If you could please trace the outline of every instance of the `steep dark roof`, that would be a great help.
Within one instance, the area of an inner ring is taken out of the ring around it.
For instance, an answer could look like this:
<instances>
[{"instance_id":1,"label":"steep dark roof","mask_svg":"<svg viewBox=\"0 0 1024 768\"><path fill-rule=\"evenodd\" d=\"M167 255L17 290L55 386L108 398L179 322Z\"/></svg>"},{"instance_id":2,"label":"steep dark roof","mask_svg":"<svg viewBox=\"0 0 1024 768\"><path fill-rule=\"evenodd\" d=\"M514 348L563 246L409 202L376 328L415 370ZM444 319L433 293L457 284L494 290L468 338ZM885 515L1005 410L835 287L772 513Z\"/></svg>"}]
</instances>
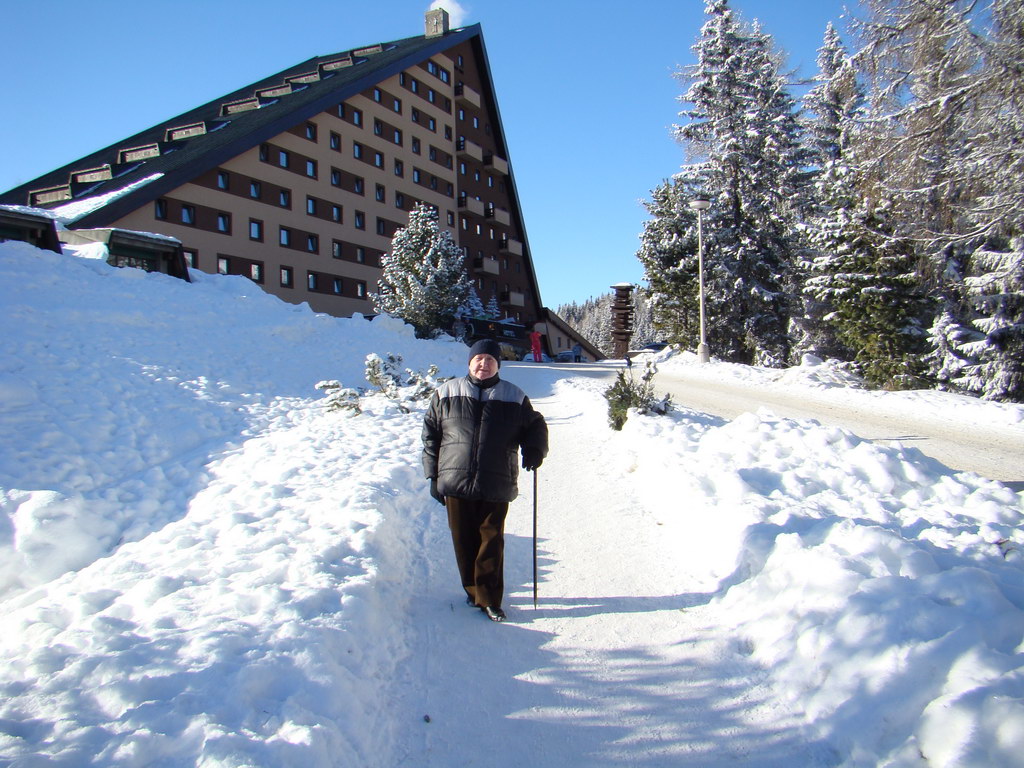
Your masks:
<instances>
[{"instance_id":1,"label":"steep dark roof","mask_svg":"<svg viewBox=\"0 0 1024 768\"><path fill-rule=\"evenodd\" d=\"M74 200L94 197L120 190L157 174L162 176L72 220L76 227L104 226L232 158L317 115L340 102L437 53L481 34L479 23L436 37L419 36L360 48L324 56L315 57L154 126L0 195L0 203L28 205L30 192L69 184L72 174L90 170L99 171L109 165L111 178L90 183L79 183L73 188ZM158 146L160 155L131 162L117 163L122 150ZM189 138L170 140L170 131L203 124L206 132ZM259 108L225 114L225 105L246 102L258 98ZM256 94L294 82L289 93L260 97ZM492 90L485 96L496 109ZM310 75L311 82L301 82L304 75ZM485 80L490 86L490 74L485 72ZM41 207L65 204L68 200ZM482 40L476 41L482 52Z\"/></svg>"},{"instance_id":2,"label":"steep dark roof","mask_svg":"<svg viewBox=\"0 0 1024 768\"><path fill-rule=\"evenodd\" d=\"M435 37L418 36L315 57L168 120L6 192L0 195L0 204L31 205L30 192L68 185L72 175L109 166L111 179L72 185L73 200L38 206L50 208L123 190L135 183L140 185L104 204L68 218L67 224L76 228L107 226L198 176L429 57L467 41L472 46L481 70L482 97L494 120L493 136L498 154L509 162L510 198L528 256L530 283L540 308L540 291L506 142L480 24L475 24ZM283 96L260 99L260 107L225 115L223 106L256 98L258 93L312 73L320 75L317 81L299 84ZM117 164L121 150L159 145L159 156L133 162ZM205 134L169 141L170 131L204 123ZM163 175L145 184L139 183L158 174Z\"/></svg>"}]
</instances>

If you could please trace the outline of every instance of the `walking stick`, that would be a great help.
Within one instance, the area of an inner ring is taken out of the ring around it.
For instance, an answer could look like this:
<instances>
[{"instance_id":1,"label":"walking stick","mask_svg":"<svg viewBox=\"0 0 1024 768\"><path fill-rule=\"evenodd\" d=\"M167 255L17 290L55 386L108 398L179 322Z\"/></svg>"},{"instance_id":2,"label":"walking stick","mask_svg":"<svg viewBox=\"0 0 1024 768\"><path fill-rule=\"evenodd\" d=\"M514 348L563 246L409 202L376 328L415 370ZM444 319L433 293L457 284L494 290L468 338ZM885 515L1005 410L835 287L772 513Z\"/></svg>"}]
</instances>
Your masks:
<instances>
[{"instance_id":1,"label":"walking stick","mask_svg":"<svg viewBox=\"0 0 1024 768\"><path fill-rule=\"evenodd\" d=\"M537 490L538 486L537 477L537 471L535 468L533 471L533 604L535 609L537 608L538 598L537 557Z\"/></svg>"}]
</instances>

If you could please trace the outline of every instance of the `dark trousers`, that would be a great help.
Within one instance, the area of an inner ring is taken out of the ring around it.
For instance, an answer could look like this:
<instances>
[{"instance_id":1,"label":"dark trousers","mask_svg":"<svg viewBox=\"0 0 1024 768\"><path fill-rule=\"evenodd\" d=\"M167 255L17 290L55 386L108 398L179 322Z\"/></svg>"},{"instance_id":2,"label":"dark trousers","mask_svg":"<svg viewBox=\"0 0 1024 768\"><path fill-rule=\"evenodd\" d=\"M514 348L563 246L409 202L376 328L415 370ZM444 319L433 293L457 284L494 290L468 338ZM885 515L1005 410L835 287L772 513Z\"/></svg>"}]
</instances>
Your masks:
<instances>
[{"instance_id":1,"label":"dark trousers","mask_svg":"<svg viewBox=\"0 0 1024 768\"><path fill-rule=\"evenodd\" d=\"M503 599L503 555L504 543L503 532L505 519L508 511L508 503L470 500L447 496L446 503L449 525L462 584L467 594L480 607L500 607Z\"/></svg>"}]
</instances>

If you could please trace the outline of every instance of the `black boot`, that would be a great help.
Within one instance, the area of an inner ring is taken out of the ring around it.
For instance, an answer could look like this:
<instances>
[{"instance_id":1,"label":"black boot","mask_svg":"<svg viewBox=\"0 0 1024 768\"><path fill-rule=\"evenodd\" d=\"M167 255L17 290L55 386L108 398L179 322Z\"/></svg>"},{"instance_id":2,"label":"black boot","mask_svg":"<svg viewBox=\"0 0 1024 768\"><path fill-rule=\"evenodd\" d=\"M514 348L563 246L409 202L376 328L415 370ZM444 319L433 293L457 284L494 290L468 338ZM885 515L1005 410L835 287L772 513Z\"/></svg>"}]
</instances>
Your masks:
<instances>
[{"instance_id":1,"label":"black boot","mask_svg":"<svg viewBox=\"0 0 1024 768\"><path fill-rule=\"evenodd\" d=\"M502 622L506 620L506 615L501 607L491 606L481 608L481 609L491 621Z\"/></svg>"}]
</instances>

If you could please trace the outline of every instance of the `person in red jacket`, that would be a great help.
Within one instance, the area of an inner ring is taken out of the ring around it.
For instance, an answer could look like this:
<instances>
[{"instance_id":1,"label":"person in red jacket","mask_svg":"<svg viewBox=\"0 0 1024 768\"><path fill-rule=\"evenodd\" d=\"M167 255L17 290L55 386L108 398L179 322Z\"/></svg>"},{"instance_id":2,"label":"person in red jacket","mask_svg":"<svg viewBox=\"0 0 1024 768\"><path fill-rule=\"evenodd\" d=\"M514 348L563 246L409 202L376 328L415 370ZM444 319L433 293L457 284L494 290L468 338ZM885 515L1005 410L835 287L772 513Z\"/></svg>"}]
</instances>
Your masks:
<instances>
[{"instance_id":1,"label":"person in red jacket","mask_svg":"<svg viewBox=\"0 0 1024 768\"><path fill-rule=\"evenodd\" d=\"M507 617L502 607L504 586L503 579L504 524L510 502L518 496L518 453L522 451L522 468L535 472L548 452L547 423L520 388L499 378L500 347L489 338L476 342L469 351L469 375L443 383L432 397L425 416L422 434L424 475L431 481L431 495L446 506L454 549L467 604L481 608L492 621L502 621Z\"/></svg>"}]
</instances>

